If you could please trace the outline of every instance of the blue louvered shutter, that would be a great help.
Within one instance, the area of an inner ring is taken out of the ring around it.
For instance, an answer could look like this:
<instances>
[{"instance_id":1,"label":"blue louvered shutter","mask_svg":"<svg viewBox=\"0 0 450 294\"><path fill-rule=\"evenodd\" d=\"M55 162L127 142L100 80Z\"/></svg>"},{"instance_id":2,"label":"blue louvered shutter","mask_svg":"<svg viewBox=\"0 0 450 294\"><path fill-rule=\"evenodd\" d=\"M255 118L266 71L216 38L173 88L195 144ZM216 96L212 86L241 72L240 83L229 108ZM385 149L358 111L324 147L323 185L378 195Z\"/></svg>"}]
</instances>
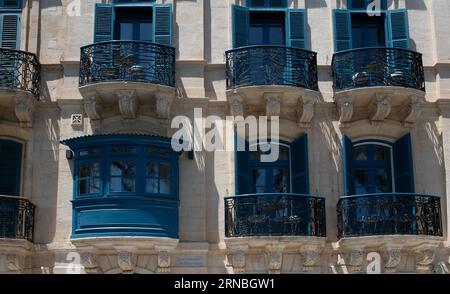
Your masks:
<instances>
[{"instance_id":1,"label":"blue louvered shutter","mask_svg":"<svg viewBox=\"0 0 450 294\"><path fill-rule=\"evenodd\" d=\"M394 143L393 147L394 165L395 184L395 188L396 192L401 193L414 193L414 183L413 160L412 154L411 137L409 133Z\"/></svg>"},{"instance_id":2,"label":"blue louvered shutter","mask_svg":"<svg viewBox=\"0 0 450 294\"><path fill-rule=\"evenodd\" d=\"M109 41L113 40L113 35L114 13L113 6L109 4L96 4L95 9L95 13L94 36L94 43Z\"/></svg>"},{"instance_id":3,"label":"blue louvered shutter","mask_svg":"<svg viewBox=\"0 0 450 294\"><path fill-rule=\"evenodd\" d=\"M153 6L154 32L154 42L162 45L171 46L172 44L172 4L156 4Z\"/></svg>"},{"instance_id":4,"label":"blue louvered shutter","mask_svg":"<svg viewBox=\"0 0 450 294\"><path fill-rule=\"evenodd\" d=\"M246 140L245 147L245 151L238 151L238 133L236 130L235 135L235 191L236 195L242 195L250 193L250 187L251 183L250 176L250 167L249 146Z\"/></svg>"},{"instance_id":5,"label":"blue louvered shutter","mask_svg":"<svg viewBox=\"0 0 450 294\"><path fill-rule=\"evenodd\" d=\"M334 44L335 52L337 52L352 49L351 21L351 16L350 11L346 10L334 10L334 18L333 16L334 23Z\"/></svg>"},{"instance_id":6,"label":"blue louvered shutter","mask_svg":"<svg viewBox=\"0 0 450 294\"><path fill-rule=\"evenodd\" d=\"M410 47L409 33L408 22L408 15L406 9L402 9L398 10L390 10L387 12L389 33L389 47L396 48L409 49Z\"/></svg>"},{"instance_id":7,"label":"blue louvered shutter","mask_svg":"<svg viewBox=\"0 0 450 294\"><path fill-rule=\"evenodd\" d=\"M233 48L237 48L247 46L249 42L249 8L243 7L237 5L233 5L232 21L233 25Z\"/></svg>"},{"instance_id":8,"label":"blue louvered shutter","mask_svg":"<svg viewBox=\"0 0 450 294\"><path fill-rule=\"evenodd\" d=\"M20 179L21 173L22 151L22 144L12 141L4 140L0 140L0 195L16 196L20 196Z\"/></svg>"},{"instance_id":9,"label":"blue louvered shutter","mask_svg":"<svg viewBox=\"0 0 450 294\"><path fill-rule=\"evenodd\" d=\"M344 192L346 196L353 195L355 194L355 179L353 148L353 144L351 140L345 135L343 135L342 145L343 147L343 151L344 179Z\"/></svg>"},{"instance_id":10,"label":"blue louvered shutter","mask_svg":"<svg viewBox=\"0 0 450 294\"><path fill-rule=\"evenodd\" d=\"M305 49L307 48L307 32L306 15L304 9L288 9L286 15L286 22L287 46Z\"/></svg>"},{"instance_id":11,"label":"blue louvered shutter","mask_svg":"<svg viewBox=\"0 0 450 294\"><path fill-rule=\"evenodd\" d=\"M20 45L20 21L21 17L20 14L14 14L6 13L0 15L0 21L1 43L1 48L19 49Z\"/></svg>"},{"instance_id":12,"label":"blue louvered shutter","mask_svg":"<svg viewBox=\"0 0 450 294\"><path fill-rule=\"evenodd\" d=\"M309 194L309 183L308 150L308 138L306 133L291 143L290 150L290 161L292 177L292 193L301 194Z\"/></svg>"}]
</instances>

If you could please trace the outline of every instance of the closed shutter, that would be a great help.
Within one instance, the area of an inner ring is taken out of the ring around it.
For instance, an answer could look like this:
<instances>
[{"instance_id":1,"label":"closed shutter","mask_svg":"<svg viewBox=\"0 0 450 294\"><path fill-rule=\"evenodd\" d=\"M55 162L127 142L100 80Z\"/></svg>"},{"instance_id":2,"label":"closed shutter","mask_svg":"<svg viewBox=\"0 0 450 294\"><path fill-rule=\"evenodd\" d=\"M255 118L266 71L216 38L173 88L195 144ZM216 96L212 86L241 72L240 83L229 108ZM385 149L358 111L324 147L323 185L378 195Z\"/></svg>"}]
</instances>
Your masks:
<instances>
[{"instance_id":1,"label":"closed shutter","mask_svg":"<svg viewBox=\"0 0 450 294\"><path fill-rule=\"evenodd\" d=\"M1 48L19 49L20 45L19 41L20 39L20 14L1 14L0 16Z\"/></svg>"},{"instance_id":2,"label":"closed shutter","mask_svg":"<svg viewBox=\"0 0 450 294\"><path fill-rule=\"evenodd\" d=\"M350 11L346 10L334 10L334 44L335 52L337 52L351 49L352 47L351 22L351 16Z\"/></svg>"},{"instance_id":3,"label":"closed shutter","mask_svg":"<svg viewBox=\"0 0 450 294\"><path fill-rule=\"evenodd\" d=\"M309 195L309 178L308 155L308 138L306 133L291 143L290 154L290 161L292 177L292 193Z\"/></svg>"},{"instance_id":4,"label":"closed shutter","mask_svg":"<svg viewBox=\"0 0 450 294\"><path fill-rule=\"evenodd\" d=\"M343 135L343 142L342 144L343 148L343 152L344 184L344 190L345 196L355 195L355 179L353 148L353 144L351 140L345 135Z\"/></svg>"},{"instance_id":5,"label":"closed shutter","mask_svg":"<svg viewBox=\"0 0 450 294\"><path fill-rule=\"evenodd\" d=\"M109 4L96 4L95 9L95 13L94 36L94 43L109 41L113 40L113 33L114 13L113 6Z\"/></svg>"},{"instance_id":6,"label":"closed shutter","mask_svg":"<svg viewBox=\"0 0 450 294\"><path fill-rule=\"evenodd\" d=\"M393 147L394 165L395 184L395 188L396 192L401 193L414 193L414 182L413 159L412 154L411 137L409 133L394 143Z\"/></svg>"},{"instance_id":7,"label":"closed shutter","mask_svg":"<svg viewBox=\"0 0 450 294\"><path fill-rule=\"evenodd\" d=\"M245 140L245 139L239 137L237 130L235 133L235 194L238 195L250 194L250 186L251 182L250 178L249 155L249 147L248 142L245 142L245 151L238 151L238 139Z\"/></svg>"},{"instance_id":8,"label":"closed shutter","mask_svg":"<svg viewBox=\"0 0 450 294\"><path fill-rule=\"evenodd\" d=\"M249 8L243 7L237 5L233 5L232 21L233 25L233 48L237 48L247 46L249 42Z\"/></svg>"},{"instance_id":9,"label":"closed shutter","mask_svg":"<svg viewBox=\"0 0 450 294\"><path fill-rule=\"evenodd\" d=\"M396 48L409 49L410 47L409 35L408 20L408 15L406 9L402 9L398 10L390 10L387 12L389 33L389 47Z\"/></svg>"},{"instance_id":10,"label":"closed shutter","mask_svg":"<svg viewBox=\"0 0 450 294\"><path fill-rule=\"evenodd\" d=\"M306 15L304 9L288 9L286 14L286 18L287 46L305 49L307 48L307 32Z\"/></svg>"},{"instance_id":11,"label":"closed shutter","mask_svg":"<svg viewBox=\"0 0 450 294\"><path fill-rule=\"evenodd\" d=\"M172 4L156 4L153 6L154 30L154 42L162 45L171 46L172 44Z\"/></svg>"},{"instance_id":12,"label":"closed shutter","mask_svg":"<svg viewBox=\"0 0 450 294\"><path fill-rule=\"evenodd\" d=\"M22 150L22 144L12 141L4 140L0 140L0 195L16 196L20 196L20 180L21 172Z\"/></svg>"}]
</instances>

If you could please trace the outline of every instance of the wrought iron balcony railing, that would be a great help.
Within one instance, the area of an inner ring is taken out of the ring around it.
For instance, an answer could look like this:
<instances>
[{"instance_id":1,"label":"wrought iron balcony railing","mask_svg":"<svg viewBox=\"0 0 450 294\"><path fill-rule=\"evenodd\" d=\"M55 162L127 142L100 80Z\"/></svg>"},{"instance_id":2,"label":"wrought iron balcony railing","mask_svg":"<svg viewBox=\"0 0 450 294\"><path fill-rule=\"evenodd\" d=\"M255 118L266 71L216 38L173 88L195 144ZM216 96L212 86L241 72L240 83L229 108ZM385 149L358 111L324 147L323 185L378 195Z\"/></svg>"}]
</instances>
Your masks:
<instances>
[{"instance_id":1,"label":"wrought iron balcony railing","mask_svg":"<svg viewBox=\"0 0 450 294\"><path fill-rule=\"evenodd\" d=\"M33 242L34 218L35 206L29 201L22 198L6 196L0 196L0 238L17 239L24 239Z\"/></svg>"},{"instance_id":2,"label":"wrought iron balcony railing","mask_svg":"<svg viewBox=\"0 0 450 294\"><path fill-rule=\"evenodd\" d=\"M139 82L157 84L173 87L175 84L175 49L172 47L146 42L136 41L108 41L85 46L81 48L79 85L83 86L97 83L119 81Z\"/></svg>"},{"instance_id":3,"label":"wrought iron balcony railing","mask_svg":"<svg viewBox=\"0 0 450 294\"><path fill-rule=\"evenodd\" d=\"M252 86L273 85L299 87L317 91L318 87L317 64L317 53L297 48L282 46L267 46L253 46L237 48L226 52L226 59L227 89L232 89L242 87Z\"/></svg>"},{"instance_id":4,"label":"wrought iron balcony railing","mask_svg":"<svg viewBox=\"0 0 450 294\"><path fill-rule=\"evenodd\" d=\"M231 197L225 199L225 229L227 237L269 236L305 236L326 237L325 208L325 199L321 198L304 195L290 194L255 194L253 195L243 195Z\"/></svg>"},{"instance_id":5,"label":"wrought iron balcony railing","mask_svg":"<svg viewBox=\"0 0 450 294\"><path fill-rule=\"evenodd\" d=\"M332 70L334 82L334 91L340 91L357 88L381 86L394 86L415 89L425 91L425 84L423 63L421 54L416 52L403 49L395 48L375 47L377 48L364 48L344 51L334 54L332 64Z\"/></svg>"},{"instance_id":6,"label":"wrought iron balcony railing","mask_svg":"<svg viewBox=\"0 0 450 294\"><path fill-rule=\"evenodd\" d=\"M4 48L0 48L0 88L16 90L14 89L30 92L38 101L40 96L40 85L41 81L40 72L40 64L35 54L22 51Z\"/></svg>"},{"instance_id":7,"label":"wrought iron balcony railing","mask_svg":"<svg viewBox=\"0 0 450 294\"><path fill-rule=\"evenodd\" d=\"M442 236L443 233L442 228L440 198L438 197L418 194L379 194L343 197L339 201L337 210L338 216L338 238L383 235L417 235Z\"/></svg>"}]
</instances>

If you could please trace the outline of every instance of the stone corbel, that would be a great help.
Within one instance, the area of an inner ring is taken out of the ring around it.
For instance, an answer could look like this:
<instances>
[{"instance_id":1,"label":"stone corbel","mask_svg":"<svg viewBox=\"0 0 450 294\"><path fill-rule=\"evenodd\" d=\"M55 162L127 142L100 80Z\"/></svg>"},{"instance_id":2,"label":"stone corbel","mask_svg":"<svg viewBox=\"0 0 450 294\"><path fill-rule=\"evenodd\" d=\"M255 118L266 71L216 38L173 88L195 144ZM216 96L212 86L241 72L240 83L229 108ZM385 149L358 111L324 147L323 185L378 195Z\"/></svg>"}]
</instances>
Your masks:
<instances>
[{"instance_id":1,"label":"stone corbel","mask_svg":"<svg viewBox=\"0 0 450 294\"><path fill-rule=\"evenodd\" d=\"M346 123L351 121L353 116L354 103L353 102L353 97L347 96L348 97L343 97L338 100L337 104L339 116L339 119L341 123Z\"/></svg>"},{"instance_id":2,"label":"stone corbel","mask_svg":"<svg viewBox=\"0 0 450 294\"><path fill-rule=\"evenodd\" d=\"M395 273L401 261L401 248L399 247L389 247L387 248L386 249L387 257L384 265L386 274L387 273Z\"/></svg>"},{"instance_id":3,"label":"stone corbel","mask_svg":"<svg viewBox=\"0 0 450 294\"><path fill-rule=\"evenodd\" d=\"M281 272L282 265L283 259L283 252L284 248L283 246L273 245L270 245L266 246L266 254L265 254L267 262L269 274L280 274Z\"/></svg>"},{"instance_id":4,"label":"stone corbel","mask_svg":"<svg viewBox=\"0 0 450 294\"><path fill-rule=\"evenodd\" d=\"M303 271L308 272L312 271L319 263L320 259L320 256L319 251L317 247L307 247L303 254L304 258L303 263L302 261L303 267Z\"/></svg>"},{"instance_id":5,"label":"stone corbel","mask_svg":"<svg viewBox=\"0 0 450 294\"><path fill-rule=\"evenodd\" d=\"M230 114L235 117L244 115L244 108L243 99L240 95L236 94L234 94L229 98L229 102Z\"/></svg>"},{"instance_id":6,"label":"stone corbel","mask_svg":"<svg viewBox=\"0 0 450 294\"><path fill-rule=\"evenodd\" d=\"M233 267L234 273L244 273L246 268L246 255L248 248L248 246L240 246L237 248L233 248L230 253L228 257L232 267Z\"/></svg>"},{"instance_id":7,"label":"stone corbel","mask_svg":"<svg viewBox=\"0 0 450 294\"><path fill-rule=\"evenodd\" d=\"M125 274L131 274L134 272L133 253L132 251L127 249L126 251L125 249L123 250L118 251L118 264L124 275Z\"/></svg>"},{"instance_id":8,"label":"stone corbel","mask_svg":"<svg viewBox=\"0 0 450 294\"><path fill-rule=\"evenodd\" d=\"M169 119L170 117L170 110L172 102L172 98L168 95L159 93L160 94L156 94L156 109L158 118L163 119Z\"/></svg>"},{"instance_id":9,"label":"stone corbel","mask_svg":"<svg viewBox=\"0 0 450 294\"><path fill-rule=\"evenodd\" d=\"M157 258L158 256L158 263L157 272L160 273L170 273L171 258L170 253L169 251L165 250L160 250L162 251L158 251Z\"/></svg>"},{"instance_id":10,"label":"stone corbel","mask_svg":"<svg viewBox=\"0 0 450 294\"><path fill-rule=\"evenodd\" d=\"M14 97L14 108L15 114L16 116L19 121L21 127L26 128L31 128L32 126L32 115L34 107L36 103L35 98L30 96L24 95L18 95Z\"/></svg>"},{"instance_id":11,"label":"stone corbel","mask_svg":"<svg viewBox=\"0 0 450 294\"><path fill-rule=\"evenodd\" d=\"M416 248L415 252L416 254L416 270L420 272L424 272L427 273L431 272L432 268L432 265L435 259L435 248L432 248L428 246L424 246L422 247Z\"/></svg>"},{"instance_id":12,"label":"stone corbel","mask_svg":"<svg viewBox=\"0 0 450 294\"><path fill-rule=\"evenodd\" d=\"M137 115L137 113L139 102L136 93L136 91L132 90L119 90L117 93L118 100L120 113L124 119L135 119Z\"/></svg>"},{"instance_id":13,"label":"stone corbel","mask_svg":"<svg viewBox=\"0 0 450 294\"><path fill-rule=\"evenodd\" d=\"M95 253L91 251L86 251L81 253L81 262L84 267L86 274L96 274L100 273L100 269L97 262L97 257Z\"/></svg>"},{"instance_id":14,"label":"stone corbel","mask_svg":"<svg viewBox=\"0 0 450 294\"><path fill-rule=\"evenodd\" d=\"M267 117L276 116L280 116L281 110L281 97L279 93L264 93L264 98L266 102L266 115Z\"/></svg>"},{"instance_id":15,"label":"stone corbel","mask_svg":"<svg viewBox=\"0 0 450 294\"><path fill-rule=\"evenodd\" d=\"M84 109L88 117L90 118L94 133L96 132L100 125L102 108L100 99L98 95L96 94L91 94L93 95L86 96L84 99Z\"/></svg>"},{"instance_id":16,"label":"stone corbel","mask_svg":"<svg viewBox=\"0 0 450 294\"><path fill-rule=\"evenodd\" d=\"M377 122L382 121L387 118L390 113L391 113L392 107L392 94L388 93L377 93L375 98L373 102L371 104L370 108L371 118L370 116L371 121L373 121Z\"/></svg>"},{"instance_id":17,"label":"stone corbel","mask_svg":"<svg viewBox=\"0 0 450 294\"><path fill-rule=\"evenodd\" d=\"M413 95L408 99L410 100L406 102L406 105L403 105L402 108L404 111L404 117L403 122L405 126L410 126L414 124L420 116L422 110L421 109L421 105L423 101L423 99L417 96Z\"/></svg>"},{"instance_id":18,"label":"stone corbel","mask_svg":"<svg viewBox=\"0 0 450 294\"><path fill-rule=\"evenodd\" d=\"M9 273L14 274L20 274L23 272L24 266L24 257L19 255L20 254L7 254L6 257L6 265L9 272Z\"/></svg>"},{"instance_id":19,"label":"stone corbel","mask_svg":"<svg viewBox=\"0 0 450 294\"><path fill-rule=\"evenodd\" d=\"M310 124L314 115L314 106L317 100L317 98L312 96L306 96L306 95L302 97L301 102L299 102L299 106L297 111L298 113L298 119L299 127L310 127Z\"/></svg>"},{"instance_id":20,"label":"stone corbel","mask_svg":"<svg viewBox=\"0 0 450 294\"><path fill-rule=\"evenodd\" d=\"M348 270L350 270L352 272L359 272L361 271L364 257L362 249L353 249L350 253L350 259L348 265Z\"/></svg>"}]
</instances>

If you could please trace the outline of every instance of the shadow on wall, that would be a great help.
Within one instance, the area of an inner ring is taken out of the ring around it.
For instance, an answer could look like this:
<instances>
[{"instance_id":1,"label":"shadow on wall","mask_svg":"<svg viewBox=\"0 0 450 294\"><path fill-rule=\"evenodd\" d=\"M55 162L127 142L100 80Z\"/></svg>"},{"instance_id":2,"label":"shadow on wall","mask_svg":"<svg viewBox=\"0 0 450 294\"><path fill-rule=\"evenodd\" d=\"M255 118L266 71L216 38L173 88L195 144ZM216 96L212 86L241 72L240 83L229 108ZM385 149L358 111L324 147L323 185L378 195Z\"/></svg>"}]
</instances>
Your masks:
<instances>
[{"instance_id":1,"label":"shadow on wall","mask_svg":"<svg viewBox=\"0 0 450 294\"><path fill-rule=\"evenodd\" d=\"M327 3L326 0L306 0L305 7L308 8L323 8L327 7ZM342 0L338 0L338 5L337 7L341 7L342 4L339 4L339 2L342 2Z\"/></svg>"},{"instance_id":2,"label":"shadow on wall","mask_svg":"<svg viewBox=\"0 0 450 294\"><path fill-rule=\"evenodd\" d=\"M406 8L409 10L427 10L427 7L425 3L425 0L410 0L406 1Z\"/></svg>"}]
</instances>

